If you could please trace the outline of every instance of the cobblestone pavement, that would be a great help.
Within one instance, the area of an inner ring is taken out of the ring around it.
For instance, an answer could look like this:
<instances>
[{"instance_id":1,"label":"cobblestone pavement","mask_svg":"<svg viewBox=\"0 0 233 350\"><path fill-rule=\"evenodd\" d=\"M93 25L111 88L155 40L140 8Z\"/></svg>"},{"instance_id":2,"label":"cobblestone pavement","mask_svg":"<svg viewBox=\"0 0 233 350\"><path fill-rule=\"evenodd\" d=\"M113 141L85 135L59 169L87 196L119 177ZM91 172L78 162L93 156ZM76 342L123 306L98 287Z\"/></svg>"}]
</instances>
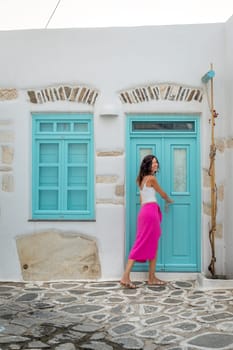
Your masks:
<instances>
[{"instance_id":1,"label":"cobblestone pavement","mask_svg":"<svg viewBox=\"0 0 233 350\"><path fill-rule=\"evenodd\" d=\"M137 290L123 289L117 282L65 282L43 283L0 283L0 350L10 349L17 350L33 350L46 349L65 350L86 349L107 350L130 349L160 350L233 349L233 290L211 290L205 291L196 289L194 281L173 281L164 286L149 286L143 282L137 282Z\"/></svg>"}]
</instances>

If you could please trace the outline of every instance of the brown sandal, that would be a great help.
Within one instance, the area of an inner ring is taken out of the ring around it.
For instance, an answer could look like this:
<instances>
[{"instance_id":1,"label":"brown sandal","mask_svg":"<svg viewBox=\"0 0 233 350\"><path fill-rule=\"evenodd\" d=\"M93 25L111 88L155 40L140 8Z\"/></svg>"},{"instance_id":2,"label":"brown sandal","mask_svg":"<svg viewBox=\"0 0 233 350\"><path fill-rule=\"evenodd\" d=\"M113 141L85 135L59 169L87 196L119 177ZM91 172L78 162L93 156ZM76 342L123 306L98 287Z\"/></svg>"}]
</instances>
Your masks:
<instances>
[{"instance_id":1,"label":"brown sandal","mask_svg":"<svg viewBox=\"0 0 233 350\"><path fill-rule=\"evenodd\" d=\"M136 289L137 287L134 283L130 282L127 283L121 282L120 281L120 285L125 288L128 289Z\"/></svg>"},{"instance_id":2,"label":"brown sandal","mask_svg":"<svg viewBox=\"0 0 233 350\"><path fill-rule=\"evenodd\" d=\"M159 279L154 279L156 280L152 283L148 283L150 282L146 283L149 285L153 285L151 286L156 285L163 286L167 284L167 282L165 281L163 281Z\"/></svg>"}]
</instances>

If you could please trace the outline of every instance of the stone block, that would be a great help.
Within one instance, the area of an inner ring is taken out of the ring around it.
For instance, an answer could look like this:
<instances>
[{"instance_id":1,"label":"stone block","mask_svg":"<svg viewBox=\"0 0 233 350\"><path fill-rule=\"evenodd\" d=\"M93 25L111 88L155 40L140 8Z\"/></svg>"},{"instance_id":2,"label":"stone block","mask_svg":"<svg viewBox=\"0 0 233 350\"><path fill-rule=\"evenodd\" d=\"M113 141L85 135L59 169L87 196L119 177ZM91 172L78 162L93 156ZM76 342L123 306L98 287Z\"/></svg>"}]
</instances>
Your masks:
<instances>
[{"instance_id":1,"label":"stone block","mask_svg":"<svg viewBox=\"0 0 233 350\"><path fill-rule=\"evenodd\" d=\"M216 235L215 233L216 238L221 239L223 238L223 226L220 222L219 224L216 224Z\"/></svg>"},{"instance_id":2,"label":"stone block","mask_svg":"<svg viewBox=\"0 0 233 350\"><path fill-rule=\"evenodd\" d=\"M210 187L210 177L208 173L208 170L207 169L203 169L203 186L206 187Z\"/></svg>"},{"instance_id":3,"label":"stone block","mask_svg":"<svg viewBox=\"0 0 233 350\"><path fill-rule=\"evenodd\" d=\"M116 185L115 192L116 196L120 196L123 197L125 193L124 189L124 185Z\"/></svg>"},{"instance_id":4,"label":"stone block","mask_svg":"<svg viewBox=\"0 0 233 350\"><path fill-rule=\"evenodd\" d=\"M204 214L209 215L207 216L211 216L211 207L210 203L203 203L203 210Z\"/></svg>"},{"instance_id":5,"label":"stone block","mask_svg":"<svg viewBox=\"0 0 233 350\"><path fill-rule=\"evenodd\" d=\"M12 120L8 119L3 120L2 118L0 121L0 127L8 126L8 125L12 124Z\"/></svg>"},{"instance_id":6,"label":"stone block","mask_svg":"<svg viewBox=\"0 0 233 350\"><path fill-rule=\"evenodd\" d=\"M17 98L18 97L18 93L16 89L0 89L0 101L8 100L12 100Z\"/></svg>"},{"instance_id":7,"label":"stone block","mask_svg":"<svg viewBox=\"0 0 233 350\"><path fill-rule=\"evenodd\" d=\"M93 238L74 232L62 232L54 230L48 230L38 233L34 233L27 235L17 236L16 241L17 249L19 257L23 280L28 281L41 281L64 280L91 280L99 278L101 274L100 261L96 242Z\"/></svg>"},{"instance_id":8,"label":"stone block","mask_svg":"<svg viewBox=\"0 0 233 350\"><path fill-rule=\"evenodd\" d=\"M0 164L0 172L8 172L12 171L12 167L8 166L1 166Z\"/></svg>"},{"instance_id":9,"label":"stone block","mask_svg":"<svg viewBox=\"0 0 233 350\"><path fill-rule=\"evenodd\" d=\"M2 177L2 191L7 192L14 192L14 178L12 174L4 174Z\"/></svg>"},{"instance_id":10,"label":"stone block","mask_svg":"<svg viewBox=\"0 0 233 350\"><path fill-rule=\"evenodd\" d=\"M124 203L124 198L120 197L121 198L100 198L96 200L96 204L103 204L118 205L123 205Z\"/></svg>"},{"instance_id":11,"label":"stone block","mask_svg":"<svg viewBox=\"0 0 233 350\"><path fill-rule=\"evenodd\" d=\"M109 175L99 175L97 176L96 177L96 183L103 183L107 184L116 183L117 179L117 176Z\"/></svg>"},{"instance_id":12,"label":"stone block","mask_svg":"<svg viewBox=\"0 0 233 350\"><path fill-rule=\"evenodd\" d=\"M233 148L233 138L229 138L231 139L228 139L226 143L227 143L227 148Z\"/></svg>"},{"instance_id":13,"label":"stone block","mask_svg":"<svg viewBox=\"0 0 233 350\"><path fill-rule=\"evenodd\" d=\"M97 154L98 157L112 157L121 156L125 153L122 151L98 151Z\"/></svg>"},{"instance_id":14,"label":"stone block","mask_svg":"<svg viewBox=\"0 0 233 350\"><path fill-rule=\"evenodd\" d=\"M13 159L14 155L14 149L12 147L8 146L4 146L0 147L2 148L2 163L5 164L12 164Z\"/></svg>"},{"instance_id":15,"label":"stone block","mask_svg":"<svg viewBox=\"0 0 233 350\"><path fill-rule=\"evenodd\" d=\"M13 142L14 138L14 136L13 131L5 130L0 130L0 142L9 142L9 143Z\"/></svg>"},{"instance_id":16,"label":"stone block","mask_svg":"<svg viewBox=\"0 0 233 350\"><path fill-rule=\"evenodd\" d=\"M216 149L221 153L223 153L225 149L225 140L223 139L216 139L215 144L216 142Z\"/></svg>"},{"instance_id":17,"label":"stone block","mask_svg":"<svg viewBox=\"0 0 233 350\"><path fill-rule=\"evenodd\" d=\"M217 193L217 198L219 201L223 201L224 199L224 185L222 184L218 186Z\"/></svg>"}]
</instances>

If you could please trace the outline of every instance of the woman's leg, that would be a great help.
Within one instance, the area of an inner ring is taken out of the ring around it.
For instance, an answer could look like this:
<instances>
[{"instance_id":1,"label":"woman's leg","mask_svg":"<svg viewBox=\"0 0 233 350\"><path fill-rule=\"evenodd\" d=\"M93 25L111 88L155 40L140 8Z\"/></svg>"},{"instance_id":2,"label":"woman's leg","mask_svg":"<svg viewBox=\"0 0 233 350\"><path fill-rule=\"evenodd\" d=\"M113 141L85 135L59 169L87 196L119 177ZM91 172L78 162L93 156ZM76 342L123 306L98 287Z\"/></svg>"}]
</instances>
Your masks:
<instances>
[{"instance_id":1,"label":"woman's leg","mask_svg":"<svg viewBox=\"0 0 233 350\"><path fill-rule=\"evenodd\" d=\"M149 260L149 267L148 280L148 284L151 285L165 285L166 283L166 282L161 280L156 277L155 272L156 266L157 254L156 254L155 258L151 260Z\"/></svg>"},{"instance_id":2,"label":"woman's leg","mask_svg":"<svg viewBox=\"0 0 233 350\"><path fill-rule=\"evenodd\" d=\"M132 283L130 279L130 273L134 264L135 260L131 259L128 259L124 273L120 282L122 286L133 289L136 288L135 284Z\"/></svg>"},{"instance_id":3,"label":"woman's leg","mask_svg":"<svg viewBox=\"0 0 233 350\"><path fill-rule=\"evenodd\" d=\"M149 260L149 267L148 280L148 284L154 284L155 282L155 278L156 280L155 275L156 259L157 258L155 255L155 258L151 260Z\"/></svg>"}]
</instances>

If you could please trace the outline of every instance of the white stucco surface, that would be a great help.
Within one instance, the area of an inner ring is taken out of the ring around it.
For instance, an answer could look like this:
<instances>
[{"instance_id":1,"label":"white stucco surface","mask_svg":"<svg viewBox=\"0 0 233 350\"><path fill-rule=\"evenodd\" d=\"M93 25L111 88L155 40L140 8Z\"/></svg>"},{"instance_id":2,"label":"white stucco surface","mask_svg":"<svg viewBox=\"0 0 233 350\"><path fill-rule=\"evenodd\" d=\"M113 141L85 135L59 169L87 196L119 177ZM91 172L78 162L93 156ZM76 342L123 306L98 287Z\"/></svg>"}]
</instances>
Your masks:
<instances>
[{"instance_id":1,"label":"white stucco surface","mask_svg":"<svg viewBox=\"0 0 233 350\"><path fill-rule=\"evenodd\" d=\"M20 96L15 100L0 101L0 127L13 132L14 157L12 167L14 178L14 192L10 193L0 190L0 280L22 280L15 240L16 236L48 229L77 231L97 239L102 273L101 279L119 279L122 273L125 261L125 203L120 204L104 203L96 204L96 222L31 222L31 132L31 112L41 111L74 112L90 111L94 113L94 132L95 152L104 151L120 151L124 154L116 157L95 157L95 176L118 176L117 184L125 185L125 150L126 144L125 123L126 113L137 112L150 113L199 113L201 120L201 169L209 167L210 126L208 121L210 114L206 98L203 103L191 102L153 101L130 105L121 105L117 93L121 90L146 84L170 82L189 86L202 87L201 78L210 68L212 62L216 73L214 89L215 107L220 116L216 121L216 138L232 138L232 132L233 50L233 20L231 19L225 24L191 25L152 27L90 29L42 30L0 32L1 57L0 62L0 88L17 88ZM219 204L218 221L223 223L225 239L217 240L217 273L233 273L232 240L233 219L231 212L233 161L232 148L217 156L217 182L225 185L225 200ZM58 102L35 105L28 102L27 89L38 89L59 84L78 84L90 86L100 91L95 107L73 102ZM202 215L201 229L202 233L202 271L206 272L209 260L208 226L209 216ZM95 187L96 199L113 199L115 195L111 184L97 183ZM117 117L100 116L106 105L111 105L119 112ZM209 194L209 190L202 187L202 202ZM10 120L10 124L1 126L3 120Z\"/></svg>"},{"instance_id":2,"label":"white stucco surface","mask_svg":"<svg viewBox=\"0 0 233 350\"><path fill-rule=\"evenodd\" d=\"M232 213L233 183L233 154L232 149L226 153L226 168L225 172L226 176L225 182L226 186L225 191L226 196L225 200L224 213L224 218L225 228L224 233L226 252L225 267L227 275L233 278L233 253L232 255L233 247L233 217ZM226 124L226 135L230 135L229 136L232 141L233 125L233 17L226 23L226 49L225 72L226 96L226 118L225 116Z\"/></svg>"}]
</instances>

